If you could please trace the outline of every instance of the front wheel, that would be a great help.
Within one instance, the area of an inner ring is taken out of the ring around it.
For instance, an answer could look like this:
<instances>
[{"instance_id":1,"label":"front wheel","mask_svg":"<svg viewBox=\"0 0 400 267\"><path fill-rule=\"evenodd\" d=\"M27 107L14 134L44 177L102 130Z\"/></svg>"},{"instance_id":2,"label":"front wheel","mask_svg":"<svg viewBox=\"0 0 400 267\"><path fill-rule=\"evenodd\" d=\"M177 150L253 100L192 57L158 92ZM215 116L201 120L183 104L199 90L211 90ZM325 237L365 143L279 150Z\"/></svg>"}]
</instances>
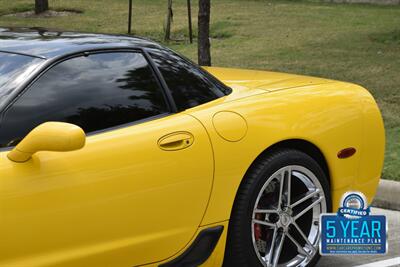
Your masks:
<instances>
[{"instance_id":1,"label":"front wheel","mask_svg":"<svg viewBox=\"0 0 400 267\"><path fill-rule=\"evenodd\" d=\"M318 246L320 237L319 226L319 220L320 214L331 210L331 201L328 180L324 172L315 160L306 154L297 150L285 149L270 154L257 160L246 175L239 189L234 205L229 226L227 248L224 267L239 266L314 266L319 258Z\"/></svg>"}]
</instances>

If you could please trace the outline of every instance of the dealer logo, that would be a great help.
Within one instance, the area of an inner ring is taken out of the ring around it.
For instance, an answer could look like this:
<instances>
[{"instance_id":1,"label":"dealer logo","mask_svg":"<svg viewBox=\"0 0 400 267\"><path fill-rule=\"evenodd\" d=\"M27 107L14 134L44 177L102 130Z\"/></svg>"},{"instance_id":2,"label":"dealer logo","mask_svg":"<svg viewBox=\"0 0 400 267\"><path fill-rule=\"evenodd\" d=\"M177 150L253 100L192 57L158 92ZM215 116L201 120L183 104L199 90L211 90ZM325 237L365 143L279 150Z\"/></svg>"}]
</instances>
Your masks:
<instances>
[{"instance_id":1,"label":"dealer logo","mask_svg":"<svg viewBox=\"0 0 400 267\"><path fill-rule=\"evenodd\" d=\"M343 216L349 219L356 219L369 215L370 211L369 207L365 208L366 202L367 204L366 197L360 192L349 192L343 195L342 200L341 199L342 206L338 211L338 216Z\"/></svg>"},{"instance_id":2,"label":"dealer logo","mask_svg":"<svg viewBox=\"0 0 400 267\"><path fill-rule=\"evenodd\" d=\"M320 244L320 252L322 255L343 254L385 254L387 251L387 243L386 236L387 230L386 217L383 215L370 215L370 209L367 205L366 197L360 192L348 192L341 198L341 206L336 214L322 214L320 220L320 231L321 235Z\"/></svg>"}]
</instances>

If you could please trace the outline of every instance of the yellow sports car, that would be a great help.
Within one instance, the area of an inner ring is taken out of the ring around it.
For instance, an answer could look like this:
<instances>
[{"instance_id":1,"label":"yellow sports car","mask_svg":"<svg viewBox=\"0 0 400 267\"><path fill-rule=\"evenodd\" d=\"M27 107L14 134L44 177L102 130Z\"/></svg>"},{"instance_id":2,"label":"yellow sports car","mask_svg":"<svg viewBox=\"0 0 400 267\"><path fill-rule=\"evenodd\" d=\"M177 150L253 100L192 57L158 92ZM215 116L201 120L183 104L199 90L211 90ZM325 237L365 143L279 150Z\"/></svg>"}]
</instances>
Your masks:
<instances>
[{"instance_id":1,"label":"yellow sports car","mask_svg":"<svg viewBox=\"0 0 400 267\"><path fill-rule=\"evenodd\" d=\"M372 96L359 85L325 79L271 72L221 68L201 68L170 50L148 40L133 37L53 31L37 28L0 28L0 266L30 266L158 266L165 267L210 266L313 266L319 258L319 214L336 210L341 196L348 190L363 191L370 203L376 190L382 168L384 151L384 129L381 115Z\"/></svg>"}]
</instances>

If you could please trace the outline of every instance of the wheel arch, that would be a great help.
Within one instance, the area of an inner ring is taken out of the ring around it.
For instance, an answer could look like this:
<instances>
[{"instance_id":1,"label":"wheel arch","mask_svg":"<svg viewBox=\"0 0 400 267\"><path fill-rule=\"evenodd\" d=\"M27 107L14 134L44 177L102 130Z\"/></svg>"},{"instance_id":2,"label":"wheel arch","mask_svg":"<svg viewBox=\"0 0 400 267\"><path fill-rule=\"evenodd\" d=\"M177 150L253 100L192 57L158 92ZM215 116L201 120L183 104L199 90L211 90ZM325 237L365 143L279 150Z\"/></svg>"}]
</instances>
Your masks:
<instances>
[{"instance_id":1,"label":"wheel arch","mask_svg":"<svg viewBox=\"0 0 400 267\"><path fill-rule=\"evenodd\" d=\"M272 152L277 150L284 149L295 149L307 154L315 160L319 165L327 176L330 185L330 171L328 163L323 153L320 148L311 142L303 139L286 139L273 144L268 147L258 155L249 167L246 172L247 173L259 159ZM242 180L246 178L244 176Z\"/></svg>"},{"instance_id":2,"label":"wheel arch","mask_svg":"<svg viewBox=\"0 0 400 267\"><path fill-rule=\"evenodd\" d=\"M274 151L285 149L295 149L305 153L315 160L322 169L327 177L329 186L331 186L331 178L329 166L327 161L322 151L316 145L309 141L302 139L286 139L277 142L271 145L261 152L253 161L249 166L246 171L244 175L239 183L232 205L236 202L237 194L246 178L246 177L249 172L257 162L266 156ZM231 208L229 219L231 216L233 211Z\"/></svg>"}]
</instances>

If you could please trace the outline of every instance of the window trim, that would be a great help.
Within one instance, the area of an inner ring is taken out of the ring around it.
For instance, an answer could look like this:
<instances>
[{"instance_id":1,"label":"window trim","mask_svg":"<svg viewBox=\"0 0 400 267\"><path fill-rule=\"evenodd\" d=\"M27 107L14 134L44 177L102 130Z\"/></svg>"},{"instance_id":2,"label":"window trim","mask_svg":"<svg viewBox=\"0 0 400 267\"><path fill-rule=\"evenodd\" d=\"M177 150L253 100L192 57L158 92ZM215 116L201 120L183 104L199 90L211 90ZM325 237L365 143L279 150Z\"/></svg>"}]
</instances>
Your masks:
<instances>
[{"instance_id":1,"label":"window trim","mask_svg":"<svg viewBox=\"0 0 400 267\"><path fill-rule=\"evenodd\" d=\"M164 100L167 107L167 112L163 113L136 121L130 122L115 126L84 134L88 137L107 132L129 127L146 122L159 119L177 113L176 105L161 75L151 59L145 50L141 48L128 48L124 47L120 48L115 48L88 49L61 56L49 61L48 63L43 65L37 72L33 73L31 77L17 89L11 100L7 103L2 111L0 111L0 126L1 126L4 118L8 111L15 103L22 96L44 75L51 69L57 65L67 60L79 57L85 57L92 54L113 53L141 53L147 62L156 81L163 95ZM8 151L12 150L15 146L6 147L0 148L0 152Z\"/></svg>"},{"instance_id":2,"label":"window trim","mask_svg":"<svg viewBox=\"0 0 400 267\"><path fill-rule=\"evenodd\" d=\"M21 52L16 52L12 51L2 50L0 48L0 52L3 53L12 54L24 56L35 58L46 60L46 58L42 56L34 55L29 54Z\"/></svg>"},{"instance_id":3,"label":"window trim","mask_svg":"<svg viewBox=\"0 0 400 267\"><path fill-rule=\"evenodd\" d=\"M174 99L172 95L172 93L167 84L161 72L153 60L150 54L147 50L143 49L143 52L146 58L150 64L155 76L157 76L159 80L160 85L163 89L164 93L170 104L171 108L171 112L175 113L179 112Z\"/></svg>"}]
</instances>

